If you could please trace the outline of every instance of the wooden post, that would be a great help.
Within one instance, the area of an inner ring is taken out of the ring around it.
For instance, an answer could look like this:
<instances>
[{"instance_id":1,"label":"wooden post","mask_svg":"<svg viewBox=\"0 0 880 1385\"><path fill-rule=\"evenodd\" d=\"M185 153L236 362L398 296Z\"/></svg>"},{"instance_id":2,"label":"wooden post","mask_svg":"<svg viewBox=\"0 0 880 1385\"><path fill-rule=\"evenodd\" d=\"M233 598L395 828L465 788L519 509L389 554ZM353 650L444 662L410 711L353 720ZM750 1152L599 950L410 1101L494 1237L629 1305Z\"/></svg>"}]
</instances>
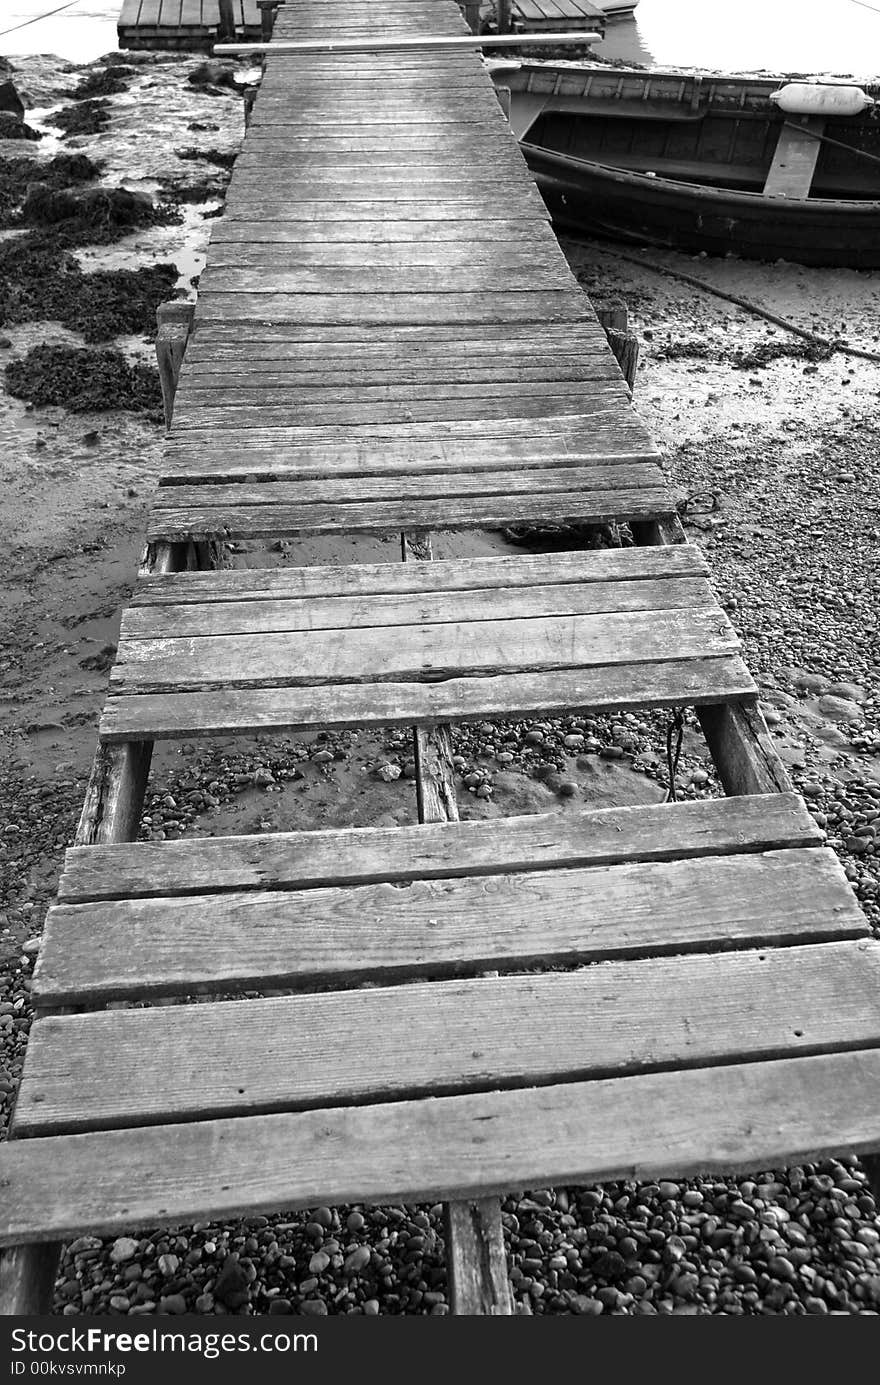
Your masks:
<instances>
[{"instance_id":1,"label":"wooden post","mask_svg":"<svg viewBox=\"0 0 880 1385\"><path fill-rule=\"evenodd\" d=\"M772 745L772 740L756 699L737 703L722 703L697 707L696 711L714 763L727 795L793 792L793 785L781 760ZM669 515L657 520L631 526L636 543L651 545L688 542L678 515Z\"/></svg>"},{"instance_id":2,"label":"wooden post","mask_svg":"<svg viewBox=\"0 0 880 1385\"><path fill-rule=\"evenodd\" d=\"M510 121L511 101L511 88L502 86L494 85L495 93L506 119Z\"/></svg>"},{"instance_id":3,"label":"wooden post","mask_svg":"<svg viewBox=\"0 0 880 1385\"><path fill-rule=\"evenodd\" d=\"M614 297L602 303L593 305L599 322L603 329L607 332L613 330L622 333L628 333L628 307L623 297Z\"/></svg>"},{"instance_id":4,"label":"wooden post","mask_svg":"<svg viewBox=\"0 0 880 1385\"><path fill-rule=\"evenodd\" d=\"M160 304L156 311L157 324L156 353L162 391L166 429L170 429L172 420L174 399L187 343L192 329L195 304L177 300Z\"/></svg>"},{"instance_id":5,"label":"wooden post","mask_svg":"<svg viewBox=\"0 0 880 1385\"><path fill-rule=\"evenodd\" d=\"M499 34L510 32L511 24L510 0L496 0L496 26Z\"/></svg>"},{"instance_id":6,"label":"wooden post","mask_svg":"<svg viewBox=\"0 0 880 1385\"><path fill-rule=\"evenodd\" d=\"M474 0L461 0L461 6L466 21L473 34L479 34L480 28L480 5L478 1L475 4Z\"/></svg>"},{"instance_id":7,"label":"wooden post","mask_svg":"<svg viewBox=\"0 0 880 1385\"><path fill-rule=\"evenodd\" d=\"M499 1199L488 1198L475 1201L445 1203L444 1208L446 1249L452 1314L459 1316L513 1316ZM416 728L414 732L418 817L420 822L457 822L459 818L455 789L450 727L441 725L430 729ZM402 537L402 556L404 561L431 561L433 557L430 536L404 533Z\"/></svg>"},{"instance_id":8,"label":"wooden post","mask_svg":"<svg viewBox=\"0 0 880 1385\"><path fill-rule=\"evenodd\" d=\"M257 0L258 7L260 14L261 38L267 41L271 39L277 10L280 0Z\"/></svg>"},{"instance_id":9,"label":"wooden post","mask_svg":"<svg viewBox=\"0 0 880 1385\"><path fill-rule=\"evenodd\" d=\"M235 20L233 4L233 0L218 0L219 17L218 36L221 41L235 40Z\"/></svg>"},{"instance_id":10,"label":"wooden post","mask_svg":"<svg viewBox=\"0 0 880 1385\"><path fill-rule=\"evenodd\" d=\"M128 842L136 839L148 779L152 750L151 742L133 742L110 745L99 744L95 754L74 844L78 846ZM0 1252L0 1316L37 1316L51 1312L53 1289L61 1248L58 1243L33 1243L8 1248ZM154 572L179 570L186 565L186 545L163 544L149 547L141 570Z\"/></svg>"},{"instance_id":11,"label":"wooden post","mask_svg":"<svg viewBox=\"0 0 880 1385\"><path fill-rule=\"evenodd\" d=\"M605 331L610 348L617 361L631 394L634 388L640 350L639 340L635 335L610 328Z\"/></svg>"}]
</instances>

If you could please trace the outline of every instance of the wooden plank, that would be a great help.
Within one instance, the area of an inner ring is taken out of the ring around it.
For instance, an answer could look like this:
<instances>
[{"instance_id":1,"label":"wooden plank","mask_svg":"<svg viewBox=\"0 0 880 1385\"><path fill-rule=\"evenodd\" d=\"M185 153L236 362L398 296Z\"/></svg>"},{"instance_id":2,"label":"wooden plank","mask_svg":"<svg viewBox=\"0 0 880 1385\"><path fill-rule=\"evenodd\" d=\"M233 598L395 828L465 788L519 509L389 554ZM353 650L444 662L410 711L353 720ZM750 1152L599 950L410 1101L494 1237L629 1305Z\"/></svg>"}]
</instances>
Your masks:
<instances>
[{"instance_id":1,"label":"wooden plank","mask_svg":"<svg viewBox=\"0 0 880 1385\"><path fill-rule=\"evenodd\" d=\"M258 1000L93 1012L36 1019L31 1031L16 1109L16 1128L27 1136L411 1097L640 1073L880 1046L880 943L862 941L610 962L576 971L435 982Z\"/></svg>"},{"instance_id":2,"label":"wooden plank","mask_svg":"<svg viewBox=\"0 0 880 1385\"><path fill-rule=\"evenodd\" d=\"M776 197L802 201L809 198L816 167L822 150L821 136L826 125L823 118L802 118L801 127L787 120L781 126L771 164L763 189L764 197Z\"/></svg>"},{"instance_id":3,"label":"wooden plank","mask_svg":"<svg viewBox=\"0 0 880 1385\"><path fill-rule=\"evenodd\" d=\"M356 828L215 838L199 838L68 849L58 891L59 903L74 904L98 900L186 896L199 893L367 884L606 865L639 861L664 861L817 846L824 838L798 795L790 793L522 816L458 822L454 831L425 819L419 825L388 828Z\"/></svg>"},{"instance_id":4,"label":"wooden plank","mask_svg":"<svg viewBox=\"0 0 880 1385\"><path fill-rule=\"evenodd\" d=\"M515 670L524 672L719 656L739 649L739 640L720 608L712 604L699 608L582 615L451 622L395 627L391 640L379 639L373 630L350 630L342 643L336 630L322 630L148 640L123 639L111 675L111 688L119 692L185 691L195 687L327 686L355 682L429 681L459 677L490 677Z\"/></svg>"},{"instance_id":5,"label":"wooden plank","mask_svg":"<svg viewBox=\"0 0 880 1385\"><path fill-rule=\"evenodd\" d=\"M382 596L494 589L512 590L552 584L677 579L707 575L709 569L699 549L691 545L676 548L571 550L557 553L436 560L430 569L386 563L304 567L240 569L211 572L141 576L132 596L132 604L183 603L210 600L292 600L315 598Z\"/></svg>"},{"instance_id":6,"label":"wooden plank","mask_svg":"<svg viewBox=\"0 0 880 1385\"><path fill-rule=\"evenodd\" d=\"M572 584L521 589L475 588L452 601L444 595L330 598L280 600L216 601L203 603L140 605L127 608L122 618L123 640L181 638L317 630L387 629L391 627L534 617L639 611L705 608L712 602L712 592L703 578L675 580Z\"/></svg>"},{"instance_id":7,"label":"wooden plank","mask_svg":"<svg viewBox=\"0 0 880 1385\"><path fill-rule=\"evenodd\" d=\"M232 408L279 408L289 400L296 404L297 414L311 406L332 406L334 416L339 406L363 404L362 414L368 418L368 405L449 405L448 382L433 383L330 386L312 382L285 389L283 385L267 386L258 376L245 383L227 381L221 398ZM551 380L494 382L490 385L465 383L455 390L455 402L461 401L462 417L466 417L465 409L481 408L489 401L513 400L531 408L537 402L546 402L549 410L561 407L559 401L585 402L587 414L616 403L623 411L627 398L619 373L608 379L591 379L585 389L579 381ZM188 379L180 390L180 409L191 415L217 406L218 396L215 391L197 390Z\"/></svg>"},{"instance_id":8,"label":"wooden plank","mask_svg":"<svg viewBox=\"0 0 880 1385\"><path fill-rule=\"evenodd\" d=\"M449 184L441 184L436 195L429 195L429 185L411 193L403 188L395 199L390 188L386 197L370 197L326 195L319 188L310 197L302 194L312 189L298 189L297 197L282 201L257 200L251 197L228 197L223 210L226 225L242 220L251 225L263 221L275 223L343 221L348 229L353 222L401 222L496 221L505 223L530 217L549 221L549 214L535 192L534 198L520 193L497 198L469 195L465 189L461 196L449 196Z\"/></svg>"},{"instance_id":9,"label":"wooden plank","mask_svg":"<svg viewBox=\"0 0 880 1385\"><path fill-rule=\"evenodd\" d=\"M87 1232L111 1237L133 1228L183 1224L350 1203L395 1204L468 1197L550 1185L564 1187L621 1180L655 1181L668 1176L687 1178L812 1162L841 1152L864 1153L880 1145L880 1116L865 1095L880 1085L880 1051L871 1050L418 1101L31 1140L0 1145L0 1174L8 1194L0 1203L0 1243L27 1236L66 1239Z\"/></svg>"},{"instance_id":10,"label":"wooden plank","mask_svg":"<svg viewBox=\"0 0 880 1385\"><path fill-rule=\"evenodd\" d=\"M631 519L644 519L671 511L674 502L667 487L639 487L606 491L498 496L459 498L452 513L448 501L435 500L326 505L235 507L231 509L204 507L190 511L165 508L152 512L148 533L150 541L178 541L293 536L303 533L359 532L392 533L405 529L437 530L454 525L455 529L498 528L521 524L611 523Z\"/></svg>"},{"instance_id":11,"label":"wooden plank","mask_svg":"<svg viewBox=\"0 0 880 1385\"><path fill-rule=\"evenodd\" d=\"M185 397L209 403L213 391L269 389L291 391L308 385L323 390L329 399L338 399L338 388L357 389L414 385L471 386L482 384L522 386L537 381L549 384L578 381L585 383L612 380L619 383L620 371L612 361L596 356L572 364L522 365L510 358L485 365L450 362L426 365L419 362L408 366L403 360L396 366L390 358L373 364L353 359L347 373L340 358L313 358L301 364L292 359L283 369L280 362L251 359L237 370L231 360L197 363L188 370L183 387Z\"/></svg>"},{"instance_id":12,"label":"wooden plank","mask_svg":"<svg viewBox=\"0 0 880 1385\"><path fill-rule=\"evenodd\" d=\"M471 245L465 236L456 241L434 243L423 241L389 244L382 239L368 244L362 242L300 243L280 250L277 245L237 245L232 249L212 245L209 259L213 275L220 269L259 270L267 280L277 272L285 274L309 268L314 273L344 270L350 274L368 265L370 270L391 268L434 267L437 273L468 269L473 272L485 269L529 270L562 273L557 250L551 246L536 246L524 239L510 243L494 241L490 244Z\"/></svg>"},{"instance_id":13,"label":"wooden plank","mask_svg":"<svg viewBox=\"0 0 880 1385\"><path fill-rule=\"evenodd\" d=\"M118 999L139 1000L212 991L374 983L425 977L474 975L489 968L507 972L538 966L567 966L632 958L805 943L869 936L868 926L836 857L828 850L795 849L756 854L410 881L406 890L393 883L302 889L294 896L282 889L62 905L51 908L34 982L37 1005L95 1005Z\"/></svg>"},{"instance_id":14,"label":"wooden plank","mask_svg":"<svg viewBox=\"0 0 880 1385\"><path fill-rule=\"evenodd\" d=\"M120 695L109 699L102 713L100 735L107 742L235 734L261 734L268 731L423 725L496 716L518 718L540 713L545 715L713 703L753 698L758 690L740 658L728 656L719 658L696 658L572 670L558 669L548 673L495 675L489 678L451 678L442 682L345 684L320 688L238 689L216 688L208 692L148 695Z\"/></svg>"},{"instance_id":15,"label":"wooden plank","mask_svg":"<svg viewBox=\"0 0 880 1385\"><path fill-rule=\"evenodd\" d=\"M202 321L219 319L229 323L241 322L373 323L382 324L435 322L448 324L481 322L530 321L580 321L586 315L581 296L570 289L539 291L514 291L507 295L479 292L441 292L351 295L347 297L332 294L207 292L200 296L200 313Z\"/></svg>"},{"instance_id":16,"label":"wooden plank","mask_svg":"<svg viewBox=\"0 0 880 1385\"><path fill-rule=\"evenodd\" d=\"M655 465L638 463L520 470L509 475L493 471L470 473L444 473L436 479L422 472L407 482L399 476L363 475L353 478L304 479L295 482L258 480L252 483L160 486L155 498L154 511L204 508L233 509L238 506L275 508L293 505L369 502L390 499L398 494L400 500L434 499L439 497L492 496L507 493L511 495L557 492L631 490L642 487L657 490L663 486L663 474Z\"/></svg>"}]
</instances>

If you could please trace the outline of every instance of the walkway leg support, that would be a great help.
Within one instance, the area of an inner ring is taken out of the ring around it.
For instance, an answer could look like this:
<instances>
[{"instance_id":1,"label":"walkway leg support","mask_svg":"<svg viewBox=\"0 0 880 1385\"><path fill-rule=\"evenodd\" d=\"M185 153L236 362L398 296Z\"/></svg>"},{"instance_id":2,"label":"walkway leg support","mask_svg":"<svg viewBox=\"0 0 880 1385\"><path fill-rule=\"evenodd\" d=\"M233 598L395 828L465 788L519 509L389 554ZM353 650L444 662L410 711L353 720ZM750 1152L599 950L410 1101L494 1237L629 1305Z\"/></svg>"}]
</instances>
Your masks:
<instances>
[{"instance_id":1,"label":"walkway leg support","mask_svg":"<svg viewBox=\"0 0 880 1385\"><path fill-rule=\"evenodd\" d=\"M136 839L147 785L152 751L151 742L98 744L74 842L78 846L128 842ZM32 1316L50 1314L61 1245L57 1243L35 1243L11 1247L0 1252L0 1316ZM162 544L149 548L141 570L151 572L173 571L185 568L187 546Z\"/></svg>"},{"instance_id":2,"label":"walkway leg support","mask_svg":"<svg viewBox=\"0 0 880 1385\"><path fill-rule=\"evenodd\" d=\"M453 1202L444 1205L445 1232L451 1313L458 1316L513 1316L499 1199L489 1198L471 1202ZM418 813L420 823L459 821L452 762L452 740L449 726L441 725L430 729L416 728L414 735ZM432 561L431 537L405 533L402 537L402 554L404 561Z\"/></svg>"}]
</instances>

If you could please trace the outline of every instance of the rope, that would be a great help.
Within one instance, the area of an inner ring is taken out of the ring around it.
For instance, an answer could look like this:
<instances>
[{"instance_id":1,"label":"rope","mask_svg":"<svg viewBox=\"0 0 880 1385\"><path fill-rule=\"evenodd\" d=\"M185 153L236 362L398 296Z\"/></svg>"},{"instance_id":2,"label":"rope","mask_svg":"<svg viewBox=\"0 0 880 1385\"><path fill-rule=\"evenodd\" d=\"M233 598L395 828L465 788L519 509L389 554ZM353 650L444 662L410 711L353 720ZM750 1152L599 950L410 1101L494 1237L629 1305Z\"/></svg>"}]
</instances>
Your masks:
<instances>
[{"instance_id":1,"label":"rope","mask_svg":"<svg viewBox=\"0 0 880 1385\"><path fill-rule=\"evenodd\" d=\"M870 4L866 3L866 0L851 0L851 2L875 14L880 14L880 9Z\"/></svg>"},{"instance_id":2,"label":"rope","mask_svg":"<svg viewBox=\"0 0 880 1385\"><path fill-rule=\"evenodd\" d=\"M718 288L697 277L629 253L608 247L602 244L600 251L637 266L678 280L729 302L784 329L815 345L834 353L840 353L874 362L880 362L880 352L853 346L838 339L830 340L799 326L740 296ZM587 239L581 236L574 239Z\"/></svg>"},{"instance_id":3,"label":"rope","mask_svg":"<svg viewBox=\"0 0 880 1385\"><path fill-rule=\"evenodd\" d=\"M4 30L0 31L0 38L8 35L32 24L37 23L56 14L73 7L81 1L79 0L68 0L68 2L40 15L33 17Z\"/></svg>"},{"instance_id":4,"label":"rope","mask_svg":"<svg viewBox=\"0 0 880 1385\"><path fill-rule=\"evenodd\" d=\"M675 778L677 773L683 741L684 718L681 709L677 709L667 725L666 734L666 757L668 776L668 787L665 802L677 802ZM672 746L674 737L676 746Z\"/></svg>"}]
</instances>

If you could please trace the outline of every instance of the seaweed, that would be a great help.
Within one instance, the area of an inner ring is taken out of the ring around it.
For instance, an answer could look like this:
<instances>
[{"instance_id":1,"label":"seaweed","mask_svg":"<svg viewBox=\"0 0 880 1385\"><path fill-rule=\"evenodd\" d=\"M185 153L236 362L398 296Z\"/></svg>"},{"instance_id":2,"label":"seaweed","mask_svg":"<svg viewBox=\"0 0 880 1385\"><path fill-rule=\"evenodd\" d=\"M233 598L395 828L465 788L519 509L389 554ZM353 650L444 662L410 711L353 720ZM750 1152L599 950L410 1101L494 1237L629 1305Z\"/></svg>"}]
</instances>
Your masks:
<instances>
[{"instance_id":1,"label":"seaweed","mask_svg":"<svg viewBox=\"0 0 880 1385\"><path fill-rule=\"evenodd\" d=\"M162 196L169 204L195 204L212 201L224 201L227 181L214 178L188 184L177 184L164 180L161 185Z\"/></svg>"},{"instance_id":2,"label":"seaweed","mask_svg":"<svg viewBox=\"0 0 880 1385\"><path fill-rule=\"evenodd\" d=\"M86 274L57 238L35 234L0 243L0 324L34 321L56 321L92 343L104 342L120 334L155 335L155 309L172 295L178 276L175 265L165 263L136 270L98 271Z\"/></svg>"},{"instance_id":3,"label":"seaweed","mask_svg":"<svg viewBox=\"0 0 880 1385\"><path fill-rule=\"evenodd\" d=\"M91 71L77 87L64 94L72 100L81 101L116 95L128 90L131 80L136 74L132 67L120 64L107 68Z\"/></svg>"},{"instance_id":4,"label":"seaweed","mask_svg":"<svg viewBox=\"0 0 880 1385\"><path fill-rule=\"evenodd\" d=\"M167 205L155 205L149 195L122 188L97 187L84 190L54 189L41 182L32 182L28 186L20 215L21 224L33 227L53 227L56 239L66 246L110 244L136 229L157 225L175 224L181 221L180 212Z\"/></svg>"},{"instance_id":5,"label":"seaweed","mask_svg":"<svg viewBox=\"0 0 880 1385\"><path fill-rule=\"evenodd\" d=\"M76 135L90 135L99 133L110 124L109 101L102 98L91 100L83 100L73 105L62 108L51 118L52 124L61 129L65 136Z\"/></svg>"},{"instance_id":6,"label":"seaweed","mask_svg":"<svg viewBox=\"0 0 880 1385\"><path fill-rule=\"evenodd\" d=\"M29 184L36 181L51 189L65 189L93 181L100 173L100 166L82 154L62 154L45 163L29 158L20 158L0 161L0 227L7 227L17 223L17 215L25 200Z\"/></svg>"},{"instance_id":7,"label":"seaweed","mask_svg":"<svg viewBox=\"0 0 880 1385\"><path fill-rule=\"evenodd\" d=\"M223 169L231 169L238 156L238 151L225 151L214 149L200 150L196 148L189 147L184 149L178 149L174 151L177 158L186 161L205 161Z\"/></svg>"},{"instance_id":8,"label":"seaweed","mask_svg":"<svg viewBox=\"0 0 880 1385\"><path fill-rule=\"evenodd\" d=\"M43 139L43 134L11 112L5 111L0 111L0 140L25 140L34 142Z\"/></svg>"},{"instance_id":9,"label":"seaweed","mask_svg":"<svg viewBox=\"0 0 880 1385\"><path fill-rule=\"evenodd\" d=\"M119 350L111 349L96 350L43 344L31 349L24 358L9 363L5 370L7 390L12 395L39 405L62 405L72 412L105 411L113 409L124 409L158 415L161 399L161 390L158 373L151 365L129 363Z\"/></svg>"}]
</instances>

